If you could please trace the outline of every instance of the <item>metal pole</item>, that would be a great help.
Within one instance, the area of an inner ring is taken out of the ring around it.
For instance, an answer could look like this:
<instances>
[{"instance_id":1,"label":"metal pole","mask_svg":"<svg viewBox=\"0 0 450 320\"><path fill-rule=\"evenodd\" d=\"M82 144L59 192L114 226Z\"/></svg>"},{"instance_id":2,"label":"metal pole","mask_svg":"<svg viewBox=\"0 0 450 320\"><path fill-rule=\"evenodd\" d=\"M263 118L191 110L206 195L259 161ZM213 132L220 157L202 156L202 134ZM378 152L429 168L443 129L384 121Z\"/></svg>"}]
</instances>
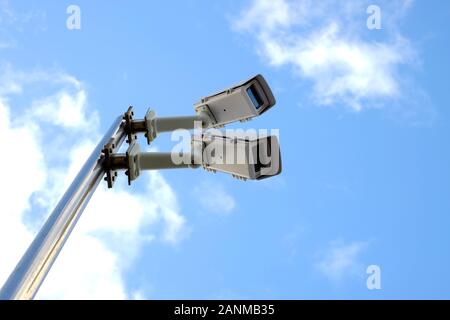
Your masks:
<instances>
[{"instance_id":1,"label":"metal pole","mask_svg":"<svg viewBox=\"0 0 450 320\"><path fill-rule=\"evenodd\" d=\"M32 299L42 283L82 213L105 173L103 166L103 162L100 156L103 148L112 138L118 149L121 145L126 135L122 116L116 119L108 131L99 143L53 211L5 283L0 291L0 299Z\"/></svg>"}]
</instances>

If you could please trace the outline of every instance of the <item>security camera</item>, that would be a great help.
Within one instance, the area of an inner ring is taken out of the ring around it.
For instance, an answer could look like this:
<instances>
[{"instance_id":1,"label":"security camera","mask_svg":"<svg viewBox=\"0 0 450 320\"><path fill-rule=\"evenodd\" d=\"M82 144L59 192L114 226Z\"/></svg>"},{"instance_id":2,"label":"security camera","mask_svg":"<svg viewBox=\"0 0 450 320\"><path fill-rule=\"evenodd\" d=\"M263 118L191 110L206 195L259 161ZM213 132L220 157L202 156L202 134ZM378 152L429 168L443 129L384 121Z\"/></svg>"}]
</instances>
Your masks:
<instances>
[{"instance_id":1,"label":"security camera","mask_svg":"<svg viewBox=\"0 0 450 320\"><path fill-rule=\"evenodd\" d=\"M239 121L245 121L260 115L270 109L276 102L271 90L267 83L262 75L258 75L250 79L223 91L217 93L204 98L194 105L197 114L204 113L209 114L212 119L210 126L215 128L220 127L232 122Z\"/></svg>"},{"instance_id":2,"label":"security camera","mask_svg":"<svg viewBox=\"0 0 450 320\"><path fill-rule=\"evenodd\" d=\"M281 174L282 168L280 150L278 139L276 135L266 136L259 136L255 133L228 132L225 134L216 129L210 129L198 135L193 136L191 142L191 151L186 153L178 151L166 152L141 152L138 144L134 140L125 154L115 154L110 157L109 164L111 170L125 169L129 183L137 179L143 170L153 170L183 168L194 168L202 167L208 171L213 172L217 171L227 173L240 180L260 180Z\"/></svg>"},{"instance_id":3,"label":"security camera","mask_svg":"<svg viewBox=\"0 0 450 320\"><path fill-rule=\"evenodd\" d=\"M259 180L280 174L282 169L280 150L278 139L276 135L253 138L237 134L235 135L211 134L206 133L198 137L193 137L193 158L196 163L201 165L208 171L216 172L217 171L231 174L233 177L244 180L248 179L255 180Z\"/></svg>"}]
</instances>

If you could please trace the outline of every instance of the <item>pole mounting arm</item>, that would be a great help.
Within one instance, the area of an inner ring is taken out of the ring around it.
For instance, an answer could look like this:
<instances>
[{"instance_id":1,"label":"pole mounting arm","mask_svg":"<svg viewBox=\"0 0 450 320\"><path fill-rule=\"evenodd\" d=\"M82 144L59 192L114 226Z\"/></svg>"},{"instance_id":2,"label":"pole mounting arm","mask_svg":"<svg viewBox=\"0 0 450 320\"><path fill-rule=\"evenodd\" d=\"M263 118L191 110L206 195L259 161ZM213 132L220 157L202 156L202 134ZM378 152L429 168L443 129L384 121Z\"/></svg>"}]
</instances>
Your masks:
<instances>
[{"instance_id":1,"label":"pole mounting arm","mask_svg":"<svg viewBox=\"0 0 450 320\"><path fill-rule=\"evenodd\" d=\"M156 117L155 111L150 109L146 112L144 119L134 119L134 114L133 107L130 107L124 115L125 125L125 130L127 133L128 138L126 142L130 144L137 139L136 133L144 133L149 145L156 138L159 133L166 132L171 132L180 129L192 130L196 128L196 124L200 124L202 128L210 127L216 122L212 114L207 108L199 109L196 115L190 116L166 117Z\"/></svg>"},{"instance_id":2,"label":"pole mounting arm","mask_svg":"<svg viewBox=\"0 0 450 320\"><path fill-rule=\"evenodd\" d=\"M118 153L118 147L112 139L105 145L102 151L103 167L106 173L104 180L107 182L108 188L112 188L117 179L119 170L124 170L128 178L128 185L139 177L141 170L152 170L174 168L194 168L199 167L195 163L190 154L184 157L189 157L190 161L177 164L172 161L171 153L142 153L137 142L137 133L144 133L149 145L157 136L160 132L170 132L180 129L184 129L188 130L195 129L199 124L201 128L213 126L216 121L207 108L199 109L196 115L190 116L166 117L156 117L155 111L148 109L144 119L134 119L134 113L133 108L131 105L123 115L124 129L127 137L126 142L130 145L125 153Z\"/></svg>"},{"instance_id":3,"label":"pole mounting arm","mask_svg":"<svg viewBox=\"0 0 450 320\"><path fill-rule=\"evenodd\" d=\"M124 170L128 178L128 184L131 185L131 182L138 178L142 170L156 170L165 169L188 168L196 168L200 166L194 163L193 155L189 153L181 157L183 161L173 161L171 152L141 152L138 142L133 142L129 147L126 153L117 153L107 154L104 163L104 167L107 174L105 178L109 188L112 188L117 176L117 170Z\"/></svg>"}]
</instances>

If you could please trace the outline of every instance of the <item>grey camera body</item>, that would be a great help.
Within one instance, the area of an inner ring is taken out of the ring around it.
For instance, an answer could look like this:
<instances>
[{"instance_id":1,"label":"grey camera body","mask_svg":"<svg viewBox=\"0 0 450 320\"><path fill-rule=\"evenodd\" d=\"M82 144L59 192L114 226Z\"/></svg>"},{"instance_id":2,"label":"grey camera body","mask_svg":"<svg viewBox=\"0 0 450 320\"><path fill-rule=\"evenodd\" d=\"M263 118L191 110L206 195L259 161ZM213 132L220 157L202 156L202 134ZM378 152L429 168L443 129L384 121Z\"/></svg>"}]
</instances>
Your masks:
<instances>
[{"instance_id":1,"label":"grey camera body","mask_svg":"<svg viewBox=\"0 0 450 320\"><path fill-rule=\"evenodd\" d=\"M193 153L195 158L199 159L199 152L201 149L201 165L208 171L217 171L231 174L235 178L242 179L259 180L280 174L282 169L279 143L277 136L267 136L255 138L237 134L232 136L228 135L223 135L211 134L205 133L202 137L200 141L194 139L193 145L198 147ZM198 146L201 146L200 150Z\"/></svg>"},{"instance_id":2,"label":"grey camera body","mask_svg":"<svg viewBox=\"0 0 450 320\"><path fill-rule=\"evenodd\" d=\"M207 112L213 120L209 127L221 127L227 124L237 121L245 121L262 114L275 105L276 101L270 88L262 75L258 75L252 78L225 90L201 99L194 106L196 113Z\"/></svg>"}]
</instances>

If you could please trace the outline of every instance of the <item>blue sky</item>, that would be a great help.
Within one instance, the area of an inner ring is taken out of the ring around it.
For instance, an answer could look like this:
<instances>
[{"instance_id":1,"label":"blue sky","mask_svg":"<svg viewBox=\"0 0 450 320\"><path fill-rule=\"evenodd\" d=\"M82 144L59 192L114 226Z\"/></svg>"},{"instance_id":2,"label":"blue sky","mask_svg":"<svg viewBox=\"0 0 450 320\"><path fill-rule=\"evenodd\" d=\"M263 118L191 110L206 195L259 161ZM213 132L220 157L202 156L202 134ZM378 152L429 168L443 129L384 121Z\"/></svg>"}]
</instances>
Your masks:
<instances>
[{"instance_id":1,"label":"blue sky","mask_svg":"<svg viewBox=\"0 0 450 320\"><path fill-rule=\"evenodd\" d=\"M450 16L450 3L442 1L347 1L344 6L340 1L187 1L174 2L64 1L0 1L0 140L2 168L21 168L20 172L6 171L0 189L0 281L4 280L84 159L111 121L131 104L142 117L149 106L162 116L193 114L193 105L199 98L259 73L264 75L277 97L277 106L253 121L231 127L279 129L283 164L282 175L260 182L238 181L225 174L213 175L203 170L153 172L128 188L124 175L116 191L100 187L39 293L39 298L113 298L184 299L246 298L269 299L340 298L374 299L385 298L449 298L450 286L449 214L450 210L450 153L447 147L450 128L448 85L450 76L448 23ZM366 8L373 3L381 8L382 30L368 30ZM66 29L67 8L72 3L81 8L81 30ZM381 270L381 290L368 290L366 268L377 264ZM154 142L157 149L169 151L173 143L167 133ZM110 213L100 204L110 200Z\"/></svg>"}]
</instances>

